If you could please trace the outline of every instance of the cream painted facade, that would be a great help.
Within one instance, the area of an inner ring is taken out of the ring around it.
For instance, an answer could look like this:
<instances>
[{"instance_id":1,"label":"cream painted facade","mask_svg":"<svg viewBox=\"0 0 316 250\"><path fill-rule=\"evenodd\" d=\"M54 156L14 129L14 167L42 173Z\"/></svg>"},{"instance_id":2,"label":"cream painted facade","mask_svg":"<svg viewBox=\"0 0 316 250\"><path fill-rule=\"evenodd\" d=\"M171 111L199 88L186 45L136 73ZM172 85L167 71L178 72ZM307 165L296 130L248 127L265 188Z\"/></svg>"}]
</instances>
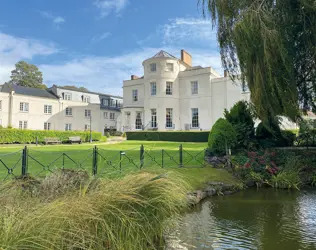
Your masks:
<instances>
[{"instance_id":1,"label":"cream painted facade","mask_svg":"<svg viewBox=\"0 0 316 250\"><path fill-rule=\"evenodd\" d=\"M104 133L105 129L117 129L120 125L120 109L122 102L121 98L103 94L88 92L83 92L66 89L60 87L54 86L48 90L49 94L45 93L46 90L38 90L21 87L10 89L3 87L0 93L1 110L0 108L0 120L3 127L11 126L15 128L37 130L66 130L79 131L90 130L90 116L91 118L91 130ZM67 99L64 94L68 95Z\"/></svg>"},{"instance_id":2,"label":"cream painted facade","mask_svg":"<svg viewBox=\"0 0 316 250\"><path fill-rule=\"evenodd\" d=\"M131 80L124 81L123 86L123 94L124 106L122 110L122 130L127 131L156 129L160 131L177 130L210 130L217 119L223 116L224 109L230 109L237 101L249 99L249 92L243 92L240 82L232 82L230 78L226 77L222 77L210 67L191 67L191 56L185 52L181 52L182 56L181 60L163 51L161 51L153 57L143 62L144 72L144 76L140 78L132 75ZM153 83L156 87L156 92L153 88ZM172 84L172 91L168 88ZM137 101L135 97L137 91ZM152 115L156 113L156 117Z\"/></svg>"}]
</instances>

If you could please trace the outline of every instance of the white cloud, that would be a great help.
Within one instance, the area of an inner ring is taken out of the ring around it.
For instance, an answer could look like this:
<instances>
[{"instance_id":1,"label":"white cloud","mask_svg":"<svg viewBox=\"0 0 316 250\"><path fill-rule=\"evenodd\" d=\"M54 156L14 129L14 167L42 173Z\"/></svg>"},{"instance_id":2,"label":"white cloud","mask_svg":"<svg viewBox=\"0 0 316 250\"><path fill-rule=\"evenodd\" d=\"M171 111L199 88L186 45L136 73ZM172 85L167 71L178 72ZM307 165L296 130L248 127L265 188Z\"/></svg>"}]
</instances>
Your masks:
<instances>
[{"instance_id":1,"label":"white cloud","mask_svg":"<svg viewBox=\"0 0 316 250\"><path fill-rule=\"evenodd\" d=\"M99 9L101 13L100 14L102 18L108 15L112 12L114 12L117 14L123 10L127 5L128 4L128 0L96 0L94 3L95 6Z\"/></svg>"},{"instance_id":2,"label":"white cloud","mask_svg":"<svg viewBox=\"0 0 316 250\"><path fill-rule=\"evenodd\" d=\"M162 27L163 39L164 44L171 44L181 42L199 42L208 43L216 41L216 32L212 28L211 21L209 20L193 18L178 18L174 19L170 19L169 22Z\"/></svg>"},{"instance_id":3,"label":"white cloud","mask_svg":"<svg viewBox=\"0 0 316 250\"><path fill-rule=\"evenodd\" d=\"M91 42L99 42L111 36L112 34L110 32L106 32L102 34L97 36L92 37Z\"/></svg>"},{"instance_id":4,"label":"white cloud","mask_svg":"<svg viewBox=\"0 0 316 250\"><path fill-rule=\"evenodd\" d=\"M64 18L60 16L54 16L52 13L44 11L40 11L40 15L44 18L50 20L55 24L56 28L59 28L60 26L60 24L64 23L66 21L65 18Z\"/></svg>"},{"instance_id":5,"label":"white cloud","mask_svg":"<svg viewBox=\"0 0 316 250\"><path fill-rule=\"evenodd\" d=\"M53 19L53 22L57 24L64 23L65 21L66 20L62 17L58 16L57 17Z\"/></svg>"},{"instance_id":6,"label":"white cloud","mask_svg":"<svg viewBox=\"0 0 316 250\"><path fill-rule=\"evenodd\" d=\"M36 40L20 38L16 37L6 34L0 32L0 84L1 84L10 79L10 72L14 69L14 65L20 60L31 60L35 56L46 56L60 52L53 44L46 44Z\"/></svg>"}]
</instances>

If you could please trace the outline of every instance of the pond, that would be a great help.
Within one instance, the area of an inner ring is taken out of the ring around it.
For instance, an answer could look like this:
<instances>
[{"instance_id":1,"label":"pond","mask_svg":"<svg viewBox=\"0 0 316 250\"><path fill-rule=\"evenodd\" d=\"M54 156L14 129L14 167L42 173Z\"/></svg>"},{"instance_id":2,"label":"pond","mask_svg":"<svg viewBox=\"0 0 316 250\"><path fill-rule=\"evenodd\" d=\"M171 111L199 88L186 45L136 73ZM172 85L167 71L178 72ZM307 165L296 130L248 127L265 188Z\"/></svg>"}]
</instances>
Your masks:
<instances>
[{"instance_id":1,"label":"pond","mask_svg":"<svg viewBox=\"0 0 316 250\"><path fill-rule=\"evenodd\" d=\"M171 234L169 242L173 247L172 249L257 249L280 250L316 249L316 190L295 191L275 190L271 188L270 189L248 190L229 196L213 197L205 201L189 213L185 215L180 223L179 229Z\"/></svg>"}]
</instances>

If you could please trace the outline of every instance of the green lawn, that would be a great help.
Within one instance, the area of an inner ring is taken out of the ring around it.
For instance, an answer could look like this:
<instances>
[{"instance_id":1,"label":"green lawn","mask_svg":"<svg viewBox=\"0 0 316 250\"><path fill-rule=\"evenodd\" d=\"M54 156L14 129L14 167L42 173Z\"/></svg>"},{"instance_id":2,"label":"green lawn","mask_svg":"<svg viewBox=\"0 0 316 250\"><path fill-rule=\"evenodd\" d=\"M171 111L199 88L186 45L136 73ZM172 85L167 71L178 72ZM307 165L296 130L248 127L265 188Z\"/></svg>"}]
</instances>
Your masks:
<instances>
[{"instance_id":1,"label":"green lawn","mask_svg":"<svg viewBox=\"0 0 316 250\"><path fill-rule=\"evenodd\" d=\"M168 171L174 171L183 175L194 186L200 185L203 181L212 180L228 182L234 182L233 178L227 172L213 169L204 165L204 150L208 144L204 143L183 143L183 168L179 168L180 159L179 148L180 143L170 142L156 142L126 141L119 144L111 144L107 145L97 144L98 151L97 158L98 175L107 178L118 178L130 173L138 171L149 171L158 173L162 173ZM81 145L64 145L42 146L28 145L28 173L33 176L42 177L57 169L62 168L84 169L92 174L93 152L94 145L87 144ZM21 174L22 156L22 152L23 146L9 145L0 147L0 180L7 179ZM140 152L140 144L144 145L145 151L143 164L141 169ZM13 171L8 170L5 165ZM7 173L11 171L12 175Z\"/></svg>"}]
</instances>

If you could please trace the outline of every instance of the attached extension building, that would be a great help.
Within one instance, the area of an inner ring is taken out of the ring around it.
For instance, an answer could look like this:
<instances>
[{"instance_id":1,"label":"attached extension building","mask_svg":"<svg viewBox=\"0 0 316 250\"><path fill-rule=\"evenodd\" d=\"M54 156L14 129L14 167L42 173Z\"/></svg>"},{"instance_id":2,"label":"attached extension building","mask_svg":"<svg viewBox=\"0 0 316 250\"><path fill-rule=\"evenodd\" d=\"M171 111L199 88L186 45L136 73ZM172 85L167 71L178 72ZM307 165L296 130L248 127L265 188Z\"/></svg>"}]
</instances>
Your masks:
<instances>
[{"instance_id":1,"label":"attached extension building","mask_svg":"<svg viewBox=\"0 0 316 250\"><path fill-rule=\"evenodd\" d=\"M90 124L93 131L103 132L108 129L112 129L116 130L120 125L120 110L122 106L122 97L86 91L82 91L56 86L54 86L46 90L25 87L14 85L4 84L0 89L0 125L3 127L11 127L20 129L43 130L75 130L79 131L90 130Z\"/></svg>"},{"instance_id":2,"label":"attached extension building","mask_svg":"<svg viewBox=\"0 0 316 250\"><path fill-rule=\"evenodd\" d=\"M237 102L241 100L249 100L249 92L243 89L240 82L234 82L227 76L223 77L210 67L192 66L192 56L182 49L181 54L181 60L164 51L161 51L152 57L143 62L144 74L143 78L132 75L130 80L123 81L123 92L124 106L122 110L122 125L124 131L145 130L158 130L162 131L177 130L210 130L217 119L223 116L224 109L229 109Z\"/></svg>"}]
</instances>

